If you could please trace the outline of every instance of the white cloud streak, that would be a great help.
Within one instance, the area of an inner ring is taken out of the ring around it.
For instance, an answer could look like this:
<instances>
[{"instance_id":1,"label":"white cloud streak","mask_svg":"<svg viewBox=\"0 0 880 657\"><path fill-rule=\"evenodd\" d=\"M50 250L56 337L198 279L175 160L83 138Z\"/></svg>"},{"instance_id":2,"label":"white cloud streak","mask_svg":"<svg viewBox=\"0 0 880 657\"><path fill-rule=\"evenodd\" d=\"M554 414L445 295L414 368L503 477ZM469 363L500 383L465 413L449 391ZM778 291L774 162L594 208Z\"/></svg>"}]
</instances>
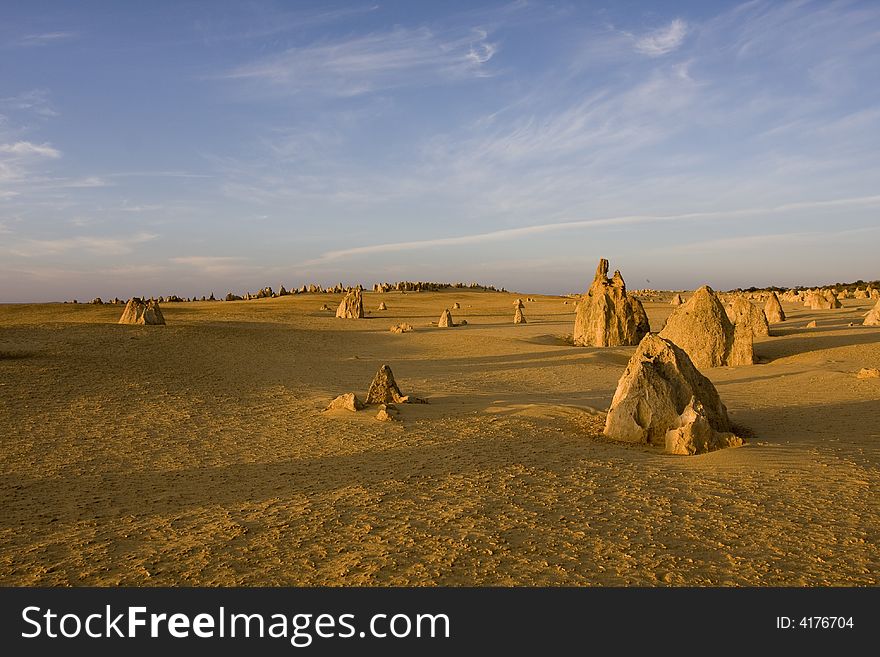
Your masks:
<instances>
[{"instance_id":1,"label":"white cloud streak","mask_svg":"<svg viewBox=\"0 0 880 657\"><path fill-rule=\"evenodd\" d=\"M468 34L445 38L426 28L411 29L397 28L389 32L375 33L344 40L319 43L289 49L283 52L233 69L220 77L228 79L260 82L287 93L308 92L331 96L350 97L378 90L407 86L422 86L459 79L487 75L486 65L497 51L497 45L487 41L488 35L484 30L474 30Z\"/></svg>"},{"instance_id":2,"label":"white cloud streak","mask_svg":"<svg viewBox=\"0 0 880 657\"><path fill-rule=\"evenodd\" d=\"M678 49L682 44L688 31L688 26L686 22L676 17L669 25L655 30L639 38L634 45L636 51L650 57L659 57L670 53Z\"/></svg>"},{"instance_id":3,"label":"white cloud streak","mask_svg":"<svg viewBox=\"0 0 880 657\"><path fill-rule=\"evenodd\" d=\"M718 219L775 214L801 210L855 205L862 206L880 205L880 195L819 201L794 202L771 207L750 208L662 215L631 215L533 225L462 236L372 245L326 252L316 259L305 262L301 266L315 265L348 257L387 252L396 252L417 249L454 246L523 238L538 234L594 227Z\"/></svg>"},{"instance_id":4,"label":"white cloud streak","mask_svg":"<svg viewBox=\"0 0 880 657\"><path fill-rule=\"evenodd\" d=\"M64 31L49 32L27 35L20 38L13 44L25 47L46 46L73 39L79 36L76 32Z\"/></svg>"},{"instance_id":5,"label":"white cloud streak","mask_svg":"<svg viewBox=\"0 0 880 657\"><path fill-rule=\"evenodd\" d=\"M49 92L44 89L32 89L18 94L0 99L0 107L6 109L22 111L29 111L44 117L53 117L58 116L58 112L49 104Z\"/></svg>"},{"instance_id":6,"label":"white cloud streak","mask_svg":"<svg viewBox=\"0 0 880 657\"><path fill-rule=\"evenodd\" d=\"M41 144L35 144L28 141L19 141L11 144L0 144L0 153L5 153L20 157L37 156L53 159L61 158L61 152L47 143Z\"/></svg>"},{"instance_id":7,"label":"white cloud streak","mask_svg":"<svg viewBox=\"0 0 880 657\"><path fill-rule=\"evenodd\" d=\"M874 234L880 232L880 225L831 232L827 231L792 232L767 234L744 235L692 242L664 247L664 254L682 254L743 252L754 253L758 250L810 245L827 245L843 242L849 244L854 237Z\"/></svg>"},{"instance_id":8,"label":"white cloud streak","mask_svg":"<svg viewBox=\"0 0 880 657\"><path fill-rule=\"evenodd\" d=\"M53 239L26 239L8 244L4 250L11 255L27 258L45 256L55 256L72 251L84 251L93 254L118 256L132 253L136 246L156 239L158 235L142 232L130 236L120 237L98 236L81 236Z\"/></svg>"},{"instance_id":9,"label":"white cloud streak","mask_svg":"<svg viewBox=\"0 0 880 657\"><path fill-rule=\"evenodd\" d=\"M92 188L105 187L111 184L97 176L88 176L86 177L62 181L56 186L64 188Z\"/></svg>"},{"instance_id":10,"label":"white cloud streak","mask_svg":"<svg viewBox=\"0 0 880 657\"><path fill-rule=\"evenodd\" d=\"M202 273L211 274L222 274L240 270L245 268L243 262L245 258L234 256L183 256L179 257L173 257L168 260L179 265L183 265L197 270Z\"/></svg>"},{"instance_id":11,"label":"white cloud streak","mask_svg":"<svg viewBox=\"0 0 880 657\"><path fill-rule=\"evenodd\" d=\"M196 29L201 37L201 41L209 43L229 41L245 41L272 37L285 33L293 33L329 24L353 19L378 10L380 5L371 5L327 10L309 11L272 11L269 5L261 4L251 6L243 5L238 7L245 15L222 16L221 10L197 22ZM242 24L243 20L255 21L250 27L244 28Z\"/></svg>"},{"instance_id":12,"label":"white cloud streak","mask_svg":"<svg viewBox=\"0 0 880 657\"><path fill-rule=\"evenodd\" d=\"M198 275L213 277L224 276L229 277L234 276L239 277L257 273L266 274L273 270L263 265L249 264L248 258L236 256L181 256L169 258L169 262L187 268L193 276Z\"/></svg>"},{"instance_id":13,"label":"white cloud streak","mask_svg":"<svg viewBox=\"0 0 880 657\"><path fill-rule=\"evenodd\" d=\"M180 178L212 178L213 176L209 174L202 174L183 171L176 171L172 170L164 171L159 170L155 171L138 171L116 172L104 174L104 177L117 177L121 178L132 177L157 177Z\"/></svg>"}]
</instances>

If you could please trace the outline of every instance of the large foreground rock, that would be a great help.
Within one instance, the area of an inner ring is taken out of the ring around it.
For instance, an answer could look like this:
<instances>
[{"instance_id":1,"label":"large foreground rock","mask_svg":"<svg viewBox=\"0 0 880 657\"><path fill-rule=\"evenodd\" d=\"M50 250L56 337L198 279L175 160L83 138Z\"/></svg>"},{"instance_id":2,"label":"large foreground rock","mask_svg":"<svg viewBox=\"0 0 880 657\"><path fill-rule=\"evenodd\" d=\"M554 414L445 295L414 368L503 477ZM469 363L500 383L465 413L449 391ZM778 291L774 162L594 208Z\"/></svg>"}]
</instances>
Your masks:
<instances>
[{"instance_id":1,"label":"large foreground rock","mask_svg":"<svg viewBox=\"0 0 880 657\"><path fill-rule=\"evenodd\" d=\"M604 435L616 440L662 446L668 452L679 454L694 454L742 444L742 440L732 433L727 411L712 383L699 372L685 351L669 340L648 333L640 343L619 382L606 419Z\"/></svg>"},{"instance_id":2,"label":"large foreground rock","mask_svg":"<svg viewBox=\"0 0 880 657\"><path fill-rule=\"evenodd\" d=\"M139 298L133 297L128 302L118 322L120 324L149 325L166 325L165 319L158 302L152 299L146 302Z\"/></svg>"},{"instance_id":3,"label":"large foreground rock","mask_svg":"<svg viewBox=\"0 0 880 657\"><path fill-rule=\"evenodd\" d=\"M627 297L625 283L618 270L610 280L607 276L609 265L608 260L600 259L594 279L586 295L582 297L577 306L573 338L574 345L595 347L637 345L640 339L640 322L636 319L633 305ZM647 320L646 315L642 321L642 326Z\"/></svg>"},{"instance_id":4,"label":"large foreground rock","mask_svg":"<svg viewBox=\"0 0 880 657\"><path fill-rule=\"evenodd\" d=\"M353 319L360 319L365 317L361 290L357 288L346 294L337 309L336 314L336 318Z\"/></svg>"},{"instance_id":5,"label":"large foreground rock","mask_svg":"<svg viewBox=\"0 0 880 657\"><path fill-rule=\"evenodd\" d=\"M667 320L665 327L659 332L660 336L669 340L684 350L697 367L710 367L753 364L752 329L743 325L738 332L730 321L718 296L709 286L703 286L697 290L687 302L676 308Z\"/></svg>"}]
</instances>

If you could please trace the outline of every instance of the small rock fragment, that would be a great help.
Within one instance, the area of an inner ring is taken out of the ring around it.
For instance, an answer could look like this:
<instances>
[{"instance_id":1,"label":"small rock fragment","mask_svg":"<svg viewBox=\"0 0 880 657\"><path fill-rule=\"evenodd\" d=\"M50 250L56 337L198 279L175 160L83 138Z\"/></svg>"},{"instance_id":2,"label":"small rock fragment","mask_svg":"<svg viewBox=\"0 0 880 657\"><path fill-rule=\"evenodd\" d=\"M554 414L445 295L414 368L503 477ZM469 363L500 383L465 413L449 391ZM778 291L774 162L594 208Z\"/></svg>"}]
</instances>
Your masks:
<instances>
[{"instance_id":1,"label":"small rock fragment","mask_svg":"<svg viewBox=\"0 0 880 657\"><path fill-rule=\"evenodd\" d=\"M334 400L332 400L325 410L340 410L338 409L348 410L354 412L363 409L364 405L354 393L346 393L336 397Z\"/></svg>"}]
</instances>

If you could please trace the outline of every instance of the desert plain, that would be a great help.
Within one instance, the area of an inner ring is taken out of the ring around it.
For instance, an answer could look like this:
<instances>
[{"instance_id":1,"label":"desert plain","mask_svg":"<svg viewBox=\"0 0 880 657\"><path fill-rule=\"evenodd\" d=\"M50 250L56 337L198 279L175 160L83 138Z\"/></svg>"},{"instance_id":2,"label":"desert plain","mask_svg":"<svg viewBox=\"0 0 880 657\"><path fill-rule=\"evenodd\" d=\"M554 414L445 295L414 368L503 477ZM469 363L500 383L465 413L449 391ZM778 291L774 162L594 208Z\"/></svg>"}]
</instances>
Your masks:
<instances>
[{"instance_id":1,"label":"desert plain","mask_svg":"<svg viewBox=\"0 0 880 657\"><path fill-rule=\"evenodd\" d=\"M513 324L513 301L524 294L451 290L419 293L364 293L365 320L351 321L333 317L342 295L304 294L249 301L162 304L167 326L119 326L120 306L77 304L0 305L0 585L243 585L746 585L773 586L877 585L880 568L880 494L880 378L857 378L859 369L880 367L880 327L860 326L872 300L845 299L840 310L814 310L783 302L788 321L771 326L771 337L755 338L756 365L701 369L714 383L733 421L747 437L745 446L692 456L669 455L653 447L617 443L602 436L605 412L635 347L574 347L564 338L572 332L574 304L561 297L533 295L524 303L527 324ZM380 365L389 364L403 393L425 398L430 403L400 405L396 422L378 422L374 412L323 411L339 393L364 394ZM673 310L667 301L643 302L654 331ZM468 325L442 329L431 324L456 302L453 318ZM415 329L401 335L388 329L404 321Z\"/></svg>"}]
</instances>

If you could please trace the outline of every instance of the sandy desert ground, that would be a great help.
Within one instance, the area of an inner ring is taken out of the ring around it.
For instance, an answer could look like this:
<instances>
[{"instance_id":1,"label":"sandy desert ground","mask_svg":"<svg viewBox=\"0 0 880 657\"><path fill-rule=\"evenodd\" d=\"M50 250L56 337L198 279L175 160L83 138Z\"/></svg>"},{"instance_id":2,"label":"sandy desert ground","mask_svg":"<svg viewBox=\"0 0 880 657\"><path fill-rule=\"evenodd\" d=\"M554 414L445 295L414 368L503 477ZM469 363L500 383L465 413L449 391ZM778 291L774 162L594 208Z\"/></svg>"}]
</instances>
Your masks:
<instances>
[{"instance_id":1,"label":"sandy desert ground","mask_svg":"<svg viewBox=\"0 0 880 657\"><path fill-rule=\"evenodd\" d=\"M688 458L610 442L600 435L605 411L633 348L575 348L559 339L573 330L574 306L557 297L536 297L524 307L528 325L512 325L514 294L449 291L434 293L365 293L368 320L340 320L318 307L338 304L341 295L298 295L260 301L164 304L167 327L116 325L122 307L54 304L0 306L0 585L877 585L880 572L878 470L880 463L880 379L856 379L860 367L880 367L880 328L851 327L874 302L848 299L841 310L812 311L784 303L789 320L755 343L760 365L706 370L736 422L754 434L747 446ZM389 363L403 392L429 398L429 405L401 405L400 423L378 422L374 412L320 411L339 393L354 391L362 396L382 363ZM468 326L441 330L428 325L456 301ZM654 331L672 309L664 303L645 304ZM389 326L405 321L417 327L413 333L391 334Z\"/></svg>"}]
</instances>

